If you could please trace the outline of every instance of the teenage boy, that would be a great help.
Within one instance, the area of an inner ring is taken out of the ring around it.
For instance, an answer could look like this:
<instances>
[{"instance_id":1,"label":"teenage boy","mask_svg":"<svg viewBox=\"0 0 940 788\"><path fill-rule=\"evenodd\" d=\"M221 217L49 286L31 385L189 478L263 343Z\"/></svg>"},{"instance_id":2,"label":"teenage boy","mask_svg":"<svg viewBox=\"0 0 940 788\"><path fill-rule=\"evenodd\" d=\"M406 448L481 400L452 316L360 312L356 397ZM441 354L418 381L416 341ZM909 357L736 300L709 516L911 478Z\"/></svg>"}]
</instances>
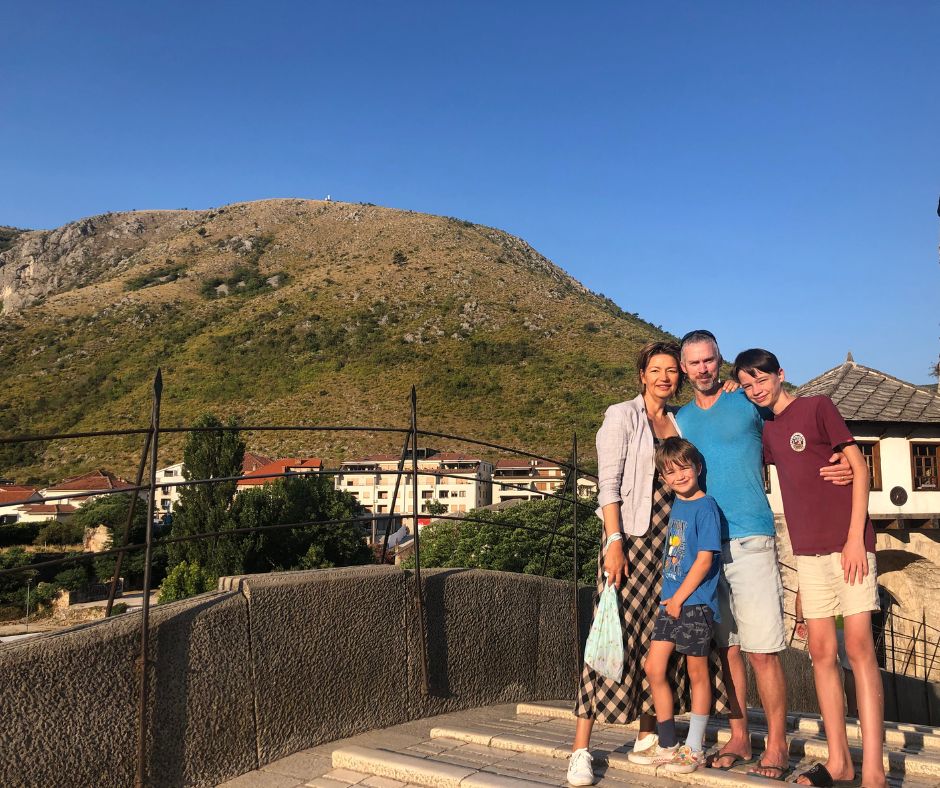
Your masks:
<instances>
[{"instance_id":1,"label":"teenage boy","mask_svg":"<svg viewBox=\"0 0 940 788\"><path fill-rule=\"evenodd\" d=\"M875 564L875 541L872 523L868 515L869 475L866 462L835 405L825 396L795 397L783 389L784 373L775 355L763 349L748 349L737 356L732 373L754 405L772 410L774 420L765 422L763 433L764 462L776 465L789 535L795 556L803 616L806 620L817 694L827 738L828 758L799 776L798 784L824 786L855 779L855 772L848 748L838 658L835 615L843 615L845 649L855 677L863 746L862 784L874 788L886 786L883 758L883 709L882 686L872 638L871 612L879 609ZM818 471L834 451L842 451L854 474L852 487L833 486L820 478Z\"/></svg>"},{"instance_id":2,"label":"teenage boy","mask_svg":"<svg viewBox=\"0 0 940 788\"><path fill-rule=\"evenodd\" d=\"M676 494L669 520L664 558L661 604L645 666L657 719L658 742L647 749L627 755L631 762L649 765L665 765L665 771L675 773L692 773L705 763L703 741L712 701L708 659L711 647L713 622L719 618L717 594L721 546L719 510L714 500L700 489L698 479L702 469L702 456L688 440L670 436L658 447L655 456L656 467ZM674 650L684 655L691 689L692 710L686 744L679 748L674 719L673 690L666 677L667 664Z\"/></svg>"}]
</instances>

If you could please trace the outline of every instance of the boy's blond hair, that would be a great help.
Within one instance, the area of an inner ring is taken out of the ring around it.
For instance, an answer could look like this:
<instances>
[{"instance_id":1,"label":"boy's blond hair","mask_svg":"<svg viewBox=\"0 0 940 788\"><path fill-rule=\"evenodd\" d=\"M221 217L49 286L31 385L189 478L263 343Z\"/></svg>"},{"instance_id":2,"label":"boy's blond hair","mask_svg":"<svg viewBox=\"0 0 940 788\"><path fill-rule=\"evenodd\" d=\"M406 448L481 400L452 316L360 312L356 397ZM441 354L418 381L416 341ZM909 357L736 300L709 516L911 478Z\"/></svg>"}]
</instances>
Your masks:
<instances>
[{"instance_id":1,"label":"boy's blond hair","mask_svg":"<svg viewBox=\"0 0 940 788\"><path fill-rule=\"evenodd\" d=\"M668 467L677 464L692 467L699 467L703 464L702 456L696 447L689 441L681 437L673 436L662 441L657 448L655 454L655 466L660 473L664 473Z\"/></svg>"}]
</instances>

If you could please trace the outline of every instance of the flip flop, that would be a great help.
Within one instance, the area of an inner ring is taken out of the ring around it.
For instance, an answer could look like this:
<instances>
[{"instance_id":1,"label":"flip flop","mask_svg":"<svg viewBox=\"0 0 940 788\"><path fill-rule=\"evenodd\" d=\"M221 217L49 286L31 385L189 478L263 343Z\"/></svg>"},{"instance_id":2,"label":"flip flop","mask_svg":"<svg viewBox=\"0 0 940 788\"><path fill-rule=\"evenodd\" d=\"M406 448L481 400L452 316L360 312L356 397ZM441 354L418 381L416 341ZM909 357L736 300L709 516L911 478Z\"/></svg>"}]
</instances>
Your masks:
<instances>
[{"instance_id":1,"label":"flip flop","mask_svg":"<svg viewBox=\"0 0 940 788\"><path fill-rule=\"evenodd\" d=\"M746 774L748 775L776 781L785 781L786 776L791 772L789 765L783 766L772 764L765 764L759 761L754 768L747 771ZM779 773L775 776L769 776L757 773L756 769L773 770Z\"/></svg>"},{"instance_id":2,"label":"flip flop","mask_svg":"<svg viewBox=\"0 0 940 788\"><path fill-rule=\"evenodd\" d=\"M708 767L720 771L729 771L736 766L746 765L753 763L756 759L755 757L747 758L737 753L730 751L722 753L715 752L708 761ZM724 766L715 766L714 762L723 758L732 758L731 763Z\"/></svg>"},{"instance_id":3,"label":"flip flop","mask_svg":"<svg viewBox=\"0 0 940 788\"><path fill-rule=\"evenodd\" d=\"M805 777L809 779L811 785L817 788L855 788L861 785L860 779L858 775L851 780L834 780L825 766L821 763L816 763L808 770L798 775L796 779L800 777Z\"/></svg>"}]
</instances>

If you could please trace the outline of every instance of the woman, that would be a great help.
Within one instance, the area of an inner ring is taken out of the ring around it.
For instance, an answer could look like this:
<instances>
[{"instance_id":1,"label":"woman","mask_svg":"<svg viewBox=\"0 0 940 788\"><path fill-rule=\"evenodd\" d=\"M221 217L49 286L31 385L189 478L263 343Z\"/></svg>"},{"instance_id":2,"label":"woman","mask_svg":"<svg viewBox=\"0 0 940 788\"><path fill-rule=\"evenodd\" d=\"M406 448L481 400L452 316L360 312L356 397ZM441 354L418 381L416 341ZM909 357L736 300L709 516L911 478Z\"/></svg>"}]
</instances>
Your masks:
<instances>
[{"instance_id":1,"label":"woman","mask_svg":"<svg viewBox=\"0 0 940 788\"><path fill-rule=\"evenodd\" d=\"M662 439L680 434L669 400L676 394L682 382L679 346L673 342L650 342L642 348L637 360L641 394L632 400L611 406L596 437L599 477L598 515L603 521L602 544L598 559L598 597L605 586L604 572L618 590L623 629L624 675L620 684L598 674L584 664L576 707L577 725L568 772L568 783L581 787L593 783L592 759L588 748L594 720L622 725L640 719L640 729L633 749L642 751L656 742L654 713L650 690L643 668L659 604L663 555L672 494L654 468L655 445ZM676 687L675 713L683 713L690 708L690 688L679 654L670 664L668 675L671 686ZM727 698L721 678L717 651L713 651L713 695L716 711L725 711Z\"/></svg>"}]
</instances>

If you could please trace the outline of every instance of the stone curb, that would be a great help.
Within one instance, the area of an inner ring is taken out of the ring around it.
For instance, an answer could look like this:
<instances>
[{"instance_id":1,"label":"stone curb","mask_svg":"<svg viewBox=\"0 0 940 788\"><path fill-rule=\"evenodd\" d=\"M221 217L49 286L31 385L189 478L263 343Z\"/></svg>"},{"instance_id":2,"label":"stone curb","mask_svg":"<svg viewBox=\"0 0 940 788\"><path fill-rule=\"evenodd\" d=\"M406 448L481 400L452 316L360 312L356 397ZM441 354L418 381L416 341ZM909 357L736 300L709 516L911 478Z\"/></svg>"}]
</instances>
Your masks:
<instances>
[{"instance_id":1,"label":"stone curb","mask_svg":"<svg viewBox=\"0 0 940 788\"><path fill-rule=\"evenodd\" d=\"M899 748L910 747L918 747L931 752L935 751L940 752L940 728L897 722L885 721L885 744ZM553 719L569 719L573 721L576 717L567 704L563 706L537 703L519 703L517 707L517 714L547 717ZM824 738L824 729L820 715L787 715L787 733L800 733ZM861 739L861 728L856 718L847 718L847 734L850 739ZM722 731L728 728L723 722L715 720L708 727L709 734L717 732L717 740L720 744L727 740L727 736L722 736ZM766 728L766 718L761 710L749 709L748 713L753 723ZM628 730L637 730L637 723L611 726ZM758 737L758 744L762 744L765 738L762 732ZM681 716L677 718L681 725L685 717Z\"/></svg>"},{"instance_id":2,"label":"stone curb","mask_svg":"<svg viewBox=\"0 0 940 788\"><path fill-rule=\"evenodd\" d=\"M436 788L547 788L544 783L489 773L473 769L435 761L431 758L422 758L399 753L356 746L348 746L332 751L333 768L343 768L409 783Z\"/></svg>"},{"instance_id":3,"label":"stone curb","mask_svg":"<svg viewBox=\"0 0 940 788\"><path fill-rule=\"evenodd\" d=\"M571 750L549 739L514 735L495 735L470 728L454 727L433 728L430 734L432 738L445 738L479 744L495 748L535 753L560 758L567 757ZM888 750L884 755L885 768L893 772L917 776L940 777L940 759L920 755ZM799 737L788 737L789 754L808 758L825 760L828 756L828 749L824 740ZM608 757L608 765L613 768L651 774L646 768L629 762L625 754L611 752ZM862 754L861 746L850 746L850 752L854 760L860 762ZM760 747L765 739L760 734L752 734L752 745ZM717 738L719 742L729 739L730 731L719 729ZM750 785L752 780L762 778L748 777L744 781L738 780L739 784ZM670 778L683 776L670 774ZM726 775L734 772L720 772Z\"/></svg>"}]
</instances>

